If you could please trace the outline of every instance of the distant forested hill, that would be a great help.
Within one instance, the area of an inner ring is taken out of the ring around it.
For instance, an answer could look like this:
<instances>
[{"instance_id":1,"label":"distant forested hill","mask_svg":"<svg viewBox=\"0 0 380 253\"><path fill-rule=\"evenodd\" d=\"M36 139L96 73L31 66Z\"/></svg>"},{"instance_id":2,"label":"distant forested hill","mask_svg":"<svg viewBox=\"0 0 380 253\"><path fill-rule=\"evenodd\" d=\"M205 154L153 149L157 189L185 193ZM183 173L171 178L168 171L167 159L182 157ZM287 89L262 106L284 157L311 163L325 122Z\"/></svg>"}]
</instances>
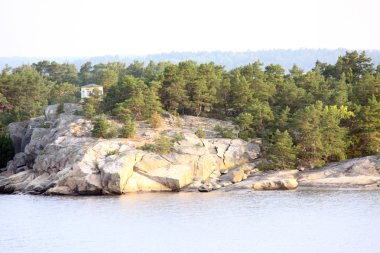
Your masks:
<instances>
[{"instance_id":1,"label":"distant forested hill","mask_svg":"<svg viewBox=\"0 0 380 253\"><path fill-rule=\"evenodd\" d=\"M220 65L224 65L227 69L231 69L259 60L265 65L272 64L279 64L287 70L291 68L294 63L306 71L310 70L315 64L316 60L332 64L334 64L339 56L345 54L346 49L326 50L328 49L309 49L287 50L280 49L278 50L248 51L244 52L223 52L219 51L209 52L175 52L158 54L154 54L142 56L124 56L118 55L112 56L82 57L53 57L49 58L37 57L32 58L20 57L0 57L0 66L1 70L7 64L13 68L22 64L29 64L43 60L56 61L60 63L74 63L78 68L85 62L90 61L94 64L118 61L129 64L135 60L142 61L147 63L151 60L156 62L163 61L170 61L174 63L185 60L194 60L200 63L212 61ZM375 65L380 64L380 50L367 50L366 54L371 57Z\"/></svg>"}]
</instances>

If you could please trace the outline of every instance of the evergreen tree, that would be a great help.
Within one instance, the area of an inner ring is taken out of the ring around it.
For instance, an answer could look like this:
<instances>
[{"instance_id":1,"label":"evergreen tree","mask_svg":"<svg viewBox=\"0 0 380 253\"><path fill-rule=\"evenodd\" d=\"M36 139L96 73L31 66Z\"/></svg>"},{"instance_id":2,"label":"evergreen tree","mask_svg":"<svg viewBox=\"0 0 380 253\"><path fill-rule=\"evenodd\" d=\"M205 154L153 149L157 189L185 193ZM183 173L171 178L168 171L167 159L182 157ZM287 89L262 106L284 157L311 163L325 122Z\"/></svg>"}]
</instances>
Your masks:
<instances>
[{"instance_id":1,"label":"evergreen tree","mask_svg":"<svg viewBox=\"0 0 380 253\"><path fill-rule=\"evenodd\" d=\"M136 132L136 125L130 118L126 120L121 130L121 135L119 135L123 138L131 138L135 136Z\"/></svg>"},{"instance_id":2,"label":"evergreen tree","mask_svg":"<svg viewBox=\"0 0 380 253\"><path fill-rule=\"evenodd\" d=\"M107 133L110 127L110 125L107 119L103 113L102 115L101 115L95 119L95 120L92 132L92 136L98 138L105 138L107 137Z\"/></svg>"},{"instance_id":3,"label":"evergreen tree","mask_svg":"<svg viewBox=\"0 0 380 253\"><path fill-rule=\"evenodd\" d=\"M296 151L291 137L287 131L282 132L277 129L274 135L273 142L266 147L266 151L268 160L274 168L286 169L290 169L294 168L296 160Z\"/></svg>"},{"instance_id":4,"label":"evergreen tree","mask_svg":"<svg viewBox=\"0 0 380 253\"><path fill-rule=\"evenodd\" d=\"M353 156L360 156L369 155L380 154L380 103L373 94L373 97L368 100L368 104L365 106L363 106L357 116L357 119L354 123L354 127L352 130L352 135L353 139L351 148L351 152Z\"/></svg>"}]
</instances>

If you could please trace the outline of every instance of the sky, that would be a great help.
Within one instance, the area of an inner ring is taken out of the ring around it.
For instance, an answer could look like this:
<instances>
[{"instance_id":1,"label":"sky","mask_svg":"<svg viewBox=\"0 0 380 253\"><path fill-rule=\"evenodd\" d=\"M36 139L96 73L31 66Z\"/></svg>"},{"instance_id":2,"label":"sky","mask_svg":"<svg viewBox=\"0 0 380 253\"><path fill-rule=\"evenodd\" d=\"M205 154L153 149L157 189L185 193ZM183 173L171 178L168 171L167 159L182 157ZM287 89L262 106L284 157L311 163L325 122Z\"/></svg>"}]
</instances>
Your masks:
<instances>
[{"instance_id":1,"label":"sky","mask_svg":"<svg viewBox=\"0 0 380 253\"><path fill-rule=\"evenodd\" d=\"M380 49L380 16L378 12L380 8L380 0L206 0L40 0L0 0L0 57L62 57L116 55L143 55L157 53L191 51L237 51L275 49L321 48L334 49L338 48L357 49Z\"/></svg>"}]
</instances>

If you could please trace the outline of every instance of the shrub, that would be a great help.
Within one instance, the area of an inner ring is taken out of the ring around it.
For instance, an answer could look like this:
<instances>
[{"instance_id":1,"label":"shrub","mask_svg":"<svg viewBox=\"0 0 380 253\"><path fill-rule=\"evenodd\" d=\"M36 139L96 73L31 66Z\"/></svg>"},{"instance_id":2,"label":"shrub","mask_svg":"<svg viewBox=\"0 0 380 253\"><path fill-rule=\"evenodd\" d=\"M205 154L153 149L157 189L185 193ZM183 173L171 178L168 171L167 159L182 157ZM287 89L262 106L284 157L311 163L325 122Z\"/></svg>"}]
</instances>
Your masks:
<instances>
[{"instance_id":1,"label":"shrub","mask_svg":"<svg viewBox=\"0 0 380 253\"><path fill-rule=\"evenodd\" d=\"M151 144L147 143L140 147L140 149L157 153L162 155L163 154L167 154L171 152L173 148L174 144L172 140L171 140L167 137L163 135L162 134L159 138L155 139L154 144Z\"/></svg>"},{"instance_id":2,"label":"shrub","mask_svg":"<svg viewBox=\"0 0 380 253\"><path fill-rule=\"evenodd\" d=\"M219 135L224 138L235 139L237 138L237 136L233 131L232 129L228 128L224 128L219 124L217 124L214 128L215 131L218 132Z\"/></svg>"},{"instance_id":3,"label":"shrub","mask_svg":"<svg viewBox=\"0 0 380 253\"><path fill-rule=\"evenodd\" d=\"M108 130L110 126L110 125L104 114L102 114L95 120L94 125L92 132L92 136L98 138L106 138Z\"/></svg>"},{"instance_id":4,"label":"shrub","mask_svg":"<svg viewBox=\"0 0 380 253\"><path fill-rule=\"evenodd\" d=\"M84 116L84 114L83 110L75 110L74 113L74 115L79 116Z\"/></svg>"},{"instance_id":5,"label":"shrub","mask_svg":"<svg viewBox=\"0 0 380 253\"><path fill-rule=\"evenodd\" d=\"M178 132L174 134L173 138L173 142L177 142L181 141L185 139L184 135L182 133L178 133Z\"/></svg>"},{"instance_id":6,"label":"shrub","mask_svg":"<svg viewBox=\"0 0 380 253\"><path fill-rule=\"evenodd\" d=\"M57 112L56 110L57 115L62 114L60 113L64 113L64 105L65 104L61 103L57 106Z\"/></svg>"},{"instance_id":7,"label":"shrub","mask_svg":"<svg viewBox=\"0 0 380 253\"><path fill-rule=\"evenodd\" d=\"M122 127L120 137L125 138L129 138L133 137L136 133L136 126L134 122L130 119L128 120L130 121L125 122L124 126Z\"/></svg>"},{"instance_id":8,"label":"shrub","mask_svg":"<svg viewBox=\"0 0 380 253\"><path fill-rule=\"evenodd\" d=\"M46 122L42 122L39 126L41 128L49 128L53 125L52 124L51 122L44 121Z\"/></svg>"},{"instance_id":9,"label":"shrub","mask_svg":"<svg viewBox=\"0 0 380 253\"><path fill-rule=\"evenodd\" d=\"M203 131L204 130L198 127L195 133L195 135L199 137L200 138L205 138L205 132Z\"/></svg>"},{"instance_id":10,"label":"shrub","mask_svg":"<svg viewBox=\"0 0 380 253\"><path fill-rule=\"evenodd\" d=\"M125 108L122 104L118 104L117 107L112 110L112 115L115 116L118 121L124 124L132 119L131 111L127 108Z\"/></svg>"},{"instance_id":11,"label":"shrub","mask_svg":"<svg viewBox=\"0 0 380 253\"><path fill-rule=\"evenodd\" d=\"M93 105L89 103L86 103L83 108L83 114L86 119L93 119L93 118L95 115L96 111Z\"/></svg>"},{"instance_id":12,"label":"shrub","mask_svg":"<svg viewBox=\"0 0 380 253\"><path fill-rule=\"evenodd\" d=\"M113 155L118 154L118 151L117 150L113 150L111 151L110 151L106 153L106 157L112 156Z\"/></svg>"},{"instance_id":13,"label":"shrub","mask_svg":"<svg viewBox=\"0 0 380 253\"><path fill-rule=\"evenodd\" d=\"M109 127L106 133L106 138L114 138L118 136L119 135L117 129L117 127L114 122L110 123L109 122Z\"/></svg>"},{"instance_id":14,"label":"shrub","mask_svg":"<svg viewBox=\"0 0 380 253\"><path fill-rule=\"evenodd\" d=\"M160 136L160 137L155 140L155 149L154 151L159 154L165 154L170 153L174 145L174 143L167 137L163 135Z\"/></svg>"},{"instance_id":15,"label":"shrub","mask_svg":"<svg viewBox=\"0 0 380 253\"><path fill-rule=\"evenodd\" d=\"M155 152L155 146L154 144L146 143L144 145L139 148L142 150L148 151Z\"/></svg>"},{"instance_id":16,"label":"shrub","mask_svg":"<svg viewBox=\"0 0 380 253\"><path fill-rule=\"evenodd\" d=\"M160 128L162 125L162 119L160 115L156 112L154 112L151 117L150 120L150 124L152 128Z\"/></svg>"}]
</instances>

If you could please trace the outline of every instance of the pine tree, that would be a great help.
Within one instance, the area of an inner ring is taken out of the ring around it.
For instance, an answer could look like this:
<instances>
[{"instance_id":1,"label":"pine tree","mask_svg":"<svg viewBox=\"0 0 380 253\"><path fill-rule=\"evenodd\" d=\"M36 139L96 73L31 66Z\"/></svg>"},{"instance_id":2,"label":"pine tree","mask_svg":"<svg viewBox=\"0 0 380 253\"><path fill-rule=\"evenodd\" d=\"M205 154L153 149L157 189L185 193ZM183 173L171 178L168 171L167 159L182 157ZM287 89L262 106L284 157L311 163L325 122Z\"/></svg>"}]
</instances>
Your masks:
<instances>
[{"instance_id":1,"label":"pine tree","mask_svg":"<svg viewBox=\"0 0 380 253\"><path fill-rule=\"evenodd\" d=\"M380 154L380 103L373 94L371 99L368 100L368 104L362 107L358 115L357 116L357 120L354 124L355 126L352 132L353 139L352 152L354 156L360 156L369 155Z\"/></svg>"},{"instance_id":2,"label":"pine tree","mask_svg":"<svg viewBox=\"0 0 380 253\"><path fill-rule=\"evenodd\" d=\"M273 143L269 144L269 147L267 147L267 157L272 166L276 168L286 169L290 169L294 168L296 159L296 153L294 145L293 147L293 142L291 137L287 131L282 132L277 129L274 136Z\"/></svg>"},{"instance_id":3,"label":"pine tree","mask_svg":"<svg viewBox=\"0 0 380 253\"><path fill-rule=\"evenodd\" d=\"M93 119L94 115L95 117L96 111L92 104L88 103L86 103L83 107L83 114L86 119Z\"/></svg>"},{"instance_id":4,"label":"pine tree","mask_svg":"<svg viewBox=\"0 0 380 253\"><path fill-rule=\"evenodd\" d=\"M135 136L136 132L136 124L130 119L125 121L124 125L121 130L121 135L119 135L123 138L130 138L134 136Z\"/></svg>"},{"instance_id":5,"label":"pine tree","mask_svg":"<svg viewBox=\"0 0 380 253\"><path fill-rule=\"evenodd\" d=\"M95 120L92 132L92 136L98 138L105 138L107 137L107 133L110 126L110 125L104 114L102 114Z\"/></svg>"}]
</instances>

